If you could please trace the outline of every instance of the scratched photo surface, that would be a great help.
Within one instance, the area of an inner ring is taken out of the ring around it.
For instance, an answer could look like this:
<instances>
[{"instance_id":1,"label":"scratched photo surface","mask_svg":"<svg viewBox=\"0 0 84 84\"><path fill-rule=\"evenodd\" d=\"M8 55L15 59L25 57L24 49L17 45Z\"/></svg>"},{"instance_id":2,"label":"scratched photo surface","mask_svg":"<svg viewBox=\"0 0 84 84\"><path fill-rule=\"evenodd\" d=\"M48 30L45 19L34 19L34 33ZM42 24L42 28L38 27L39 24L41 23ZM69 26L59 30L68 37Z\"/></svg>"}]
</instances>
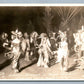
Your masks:
<instances>
[{"instance_id":1,"label":"scratched photo surface","mask_svg":"<svg viewBox=\"0 0 84 84\"><path fill-rule=\"evenodd\" d=\"M50 7L52 6L39 6L23 7L25 6L17 7L18 6L12 7L13 6L9 7L0 7L0 80L3 79L21 79L25 80L34 79L47 79L45 80L52 79L50 80L55 79L69 79L84 79L84 7L82 6L56 6Z\"/></svg>"}]
</instances>

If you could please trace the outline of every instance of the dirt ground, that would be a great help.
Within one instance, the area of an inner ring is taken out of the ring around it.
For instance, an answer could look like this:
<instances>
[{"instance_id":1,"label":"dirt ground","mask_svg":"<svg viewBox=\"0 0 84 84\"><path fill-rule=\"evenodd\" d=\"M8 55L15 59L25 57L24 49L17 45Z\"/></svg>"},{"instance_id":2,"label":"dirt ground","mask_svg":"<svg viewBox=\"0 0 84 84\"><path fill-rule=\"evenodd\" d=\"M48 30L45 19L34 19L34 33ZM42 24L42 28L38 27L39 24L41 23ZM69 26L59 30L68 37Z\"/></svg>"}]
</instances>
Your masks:
<instances>
[{"instance_id":1,"label":"dirt ground","mask_svg":"<svg viewBox=\"0 0 84 84\"><path fill-rule=\"evenodd\" d=\"M55 79L84 79L84 71L82 70L80 70L76 68L75 67L74 58L76 57L69 57L69 68L68 72L64 72L60 70L60 65L58 64L51 64L53 65L48 68L41 67L37 67L36 63L34 61L36 60L31 61L33 62L28 62L26 61L22 58L20 61L20 72L19 73L15 73L11 68L11 63L9 59L8 61L6 57L5 56L4 58L2 53L0 56L0 79L46 79L50 80Z\"/></svg>"}]
</instances>

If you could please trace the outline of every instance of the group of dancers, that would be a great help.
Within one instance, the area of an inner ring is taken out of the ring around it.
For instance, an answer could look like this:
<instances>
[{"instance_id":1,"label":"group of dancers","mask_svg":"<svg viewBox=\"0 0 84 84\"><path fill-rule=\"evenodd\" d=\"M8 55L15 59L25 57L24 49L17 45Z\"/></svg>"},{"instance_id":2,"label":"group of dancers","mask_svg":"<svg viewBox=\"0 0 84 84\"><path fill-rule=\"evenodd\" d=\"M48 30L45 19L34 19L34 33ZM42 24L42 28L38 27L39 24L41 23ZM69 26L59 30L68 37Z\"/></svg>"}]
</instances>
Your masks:
<instances>
[{"instance_id":1,"label":"group of dancers","mask_svg":"<svg viewBox=\"0 0 84 84\"><path fill-rule=\"evenodd\" d=\"M47 68L50 66L48 65L51 59L54 58L56 59L56 62L54 63L60 63L60 69L66 71L68 70L68 66L69 60L68 62L69 52L67 38L67 31L63 31L59 30L58 33L52 32L48 34L46 33L41 33L40 35L35 31L34 31L29 35L27 32L23 33L17 29L15 31L11 31L11 40L8 40L8 34L6 33L2 33L3 45L3 47L7 49L9 51L5 53L5 56L7 56L12 59L12 68L15 72L19 72L19 60L21 55L24 55L25 58L23 58L27 61L31 61L30 57L31 58L32 56L32 60L35 56L37 52L38 56L36 56L37 58L37 66ZM73 36L75 40L75 48L74 48L77 53L79 51L76 51L76 50L80 44L79 41L79 39L77 35L79 35L79 33L74 33ZM81 30L83 31L83 27ZM10 43L10 47L9 45Z\"/></svg>"}]
</instances>

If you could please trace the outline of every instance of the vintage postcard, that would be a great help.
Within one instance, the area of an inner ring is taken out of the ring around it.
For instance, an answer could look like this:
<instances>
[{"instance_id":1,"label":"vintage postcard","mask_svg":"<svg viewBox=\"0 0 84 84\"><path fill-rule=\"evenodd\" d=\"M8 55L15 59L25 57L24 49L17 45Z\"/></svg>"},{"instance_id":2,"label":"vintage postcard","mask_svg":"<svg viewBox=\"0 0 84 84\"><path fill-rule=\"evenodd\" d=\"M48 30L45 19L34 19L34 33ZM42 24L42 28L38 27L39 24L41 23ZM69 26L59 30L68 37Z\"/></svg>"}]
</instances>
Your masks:
<instances>
[{"instance_id":1,"label":"vintage postcard","mask_svg":"<svg viewBox=\"0 0 84 84\"><path fill-rule=\"evenodd\" d=\"M0 4L0 80L32 80L30 81L37 80L63 80L83 80L84 78L84 4L31 4L4 4L6 5Z\"/></svg>"}]
</instances>

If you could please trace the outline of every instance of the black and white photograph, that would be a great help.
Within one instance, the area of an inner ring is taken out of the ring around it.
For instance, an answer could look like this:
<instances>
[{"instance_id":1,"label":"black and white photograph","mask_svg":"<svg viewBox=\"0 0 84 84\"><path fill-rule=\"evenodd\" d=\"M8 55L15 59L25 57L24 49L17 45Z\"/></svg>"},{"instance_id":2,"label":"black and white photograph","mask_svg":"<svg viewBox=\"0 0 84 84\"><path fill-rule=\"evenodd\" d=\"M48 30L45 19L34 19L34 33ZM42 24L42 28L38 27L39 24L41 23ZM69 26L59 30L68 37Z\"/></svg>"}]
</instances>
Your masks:
<instances>
[{"instance_id":1,"label":"black and white photograph","mask_svg":"<svg viewBox=\"0 0 84 84\"><path fill-rule=\"evenodd\" d=\"M79 80L84 79L84 32L84 6L40 6L36 5L38 6L0 6L0 80L47 80Z\"/></svg>"}]
</instances>

